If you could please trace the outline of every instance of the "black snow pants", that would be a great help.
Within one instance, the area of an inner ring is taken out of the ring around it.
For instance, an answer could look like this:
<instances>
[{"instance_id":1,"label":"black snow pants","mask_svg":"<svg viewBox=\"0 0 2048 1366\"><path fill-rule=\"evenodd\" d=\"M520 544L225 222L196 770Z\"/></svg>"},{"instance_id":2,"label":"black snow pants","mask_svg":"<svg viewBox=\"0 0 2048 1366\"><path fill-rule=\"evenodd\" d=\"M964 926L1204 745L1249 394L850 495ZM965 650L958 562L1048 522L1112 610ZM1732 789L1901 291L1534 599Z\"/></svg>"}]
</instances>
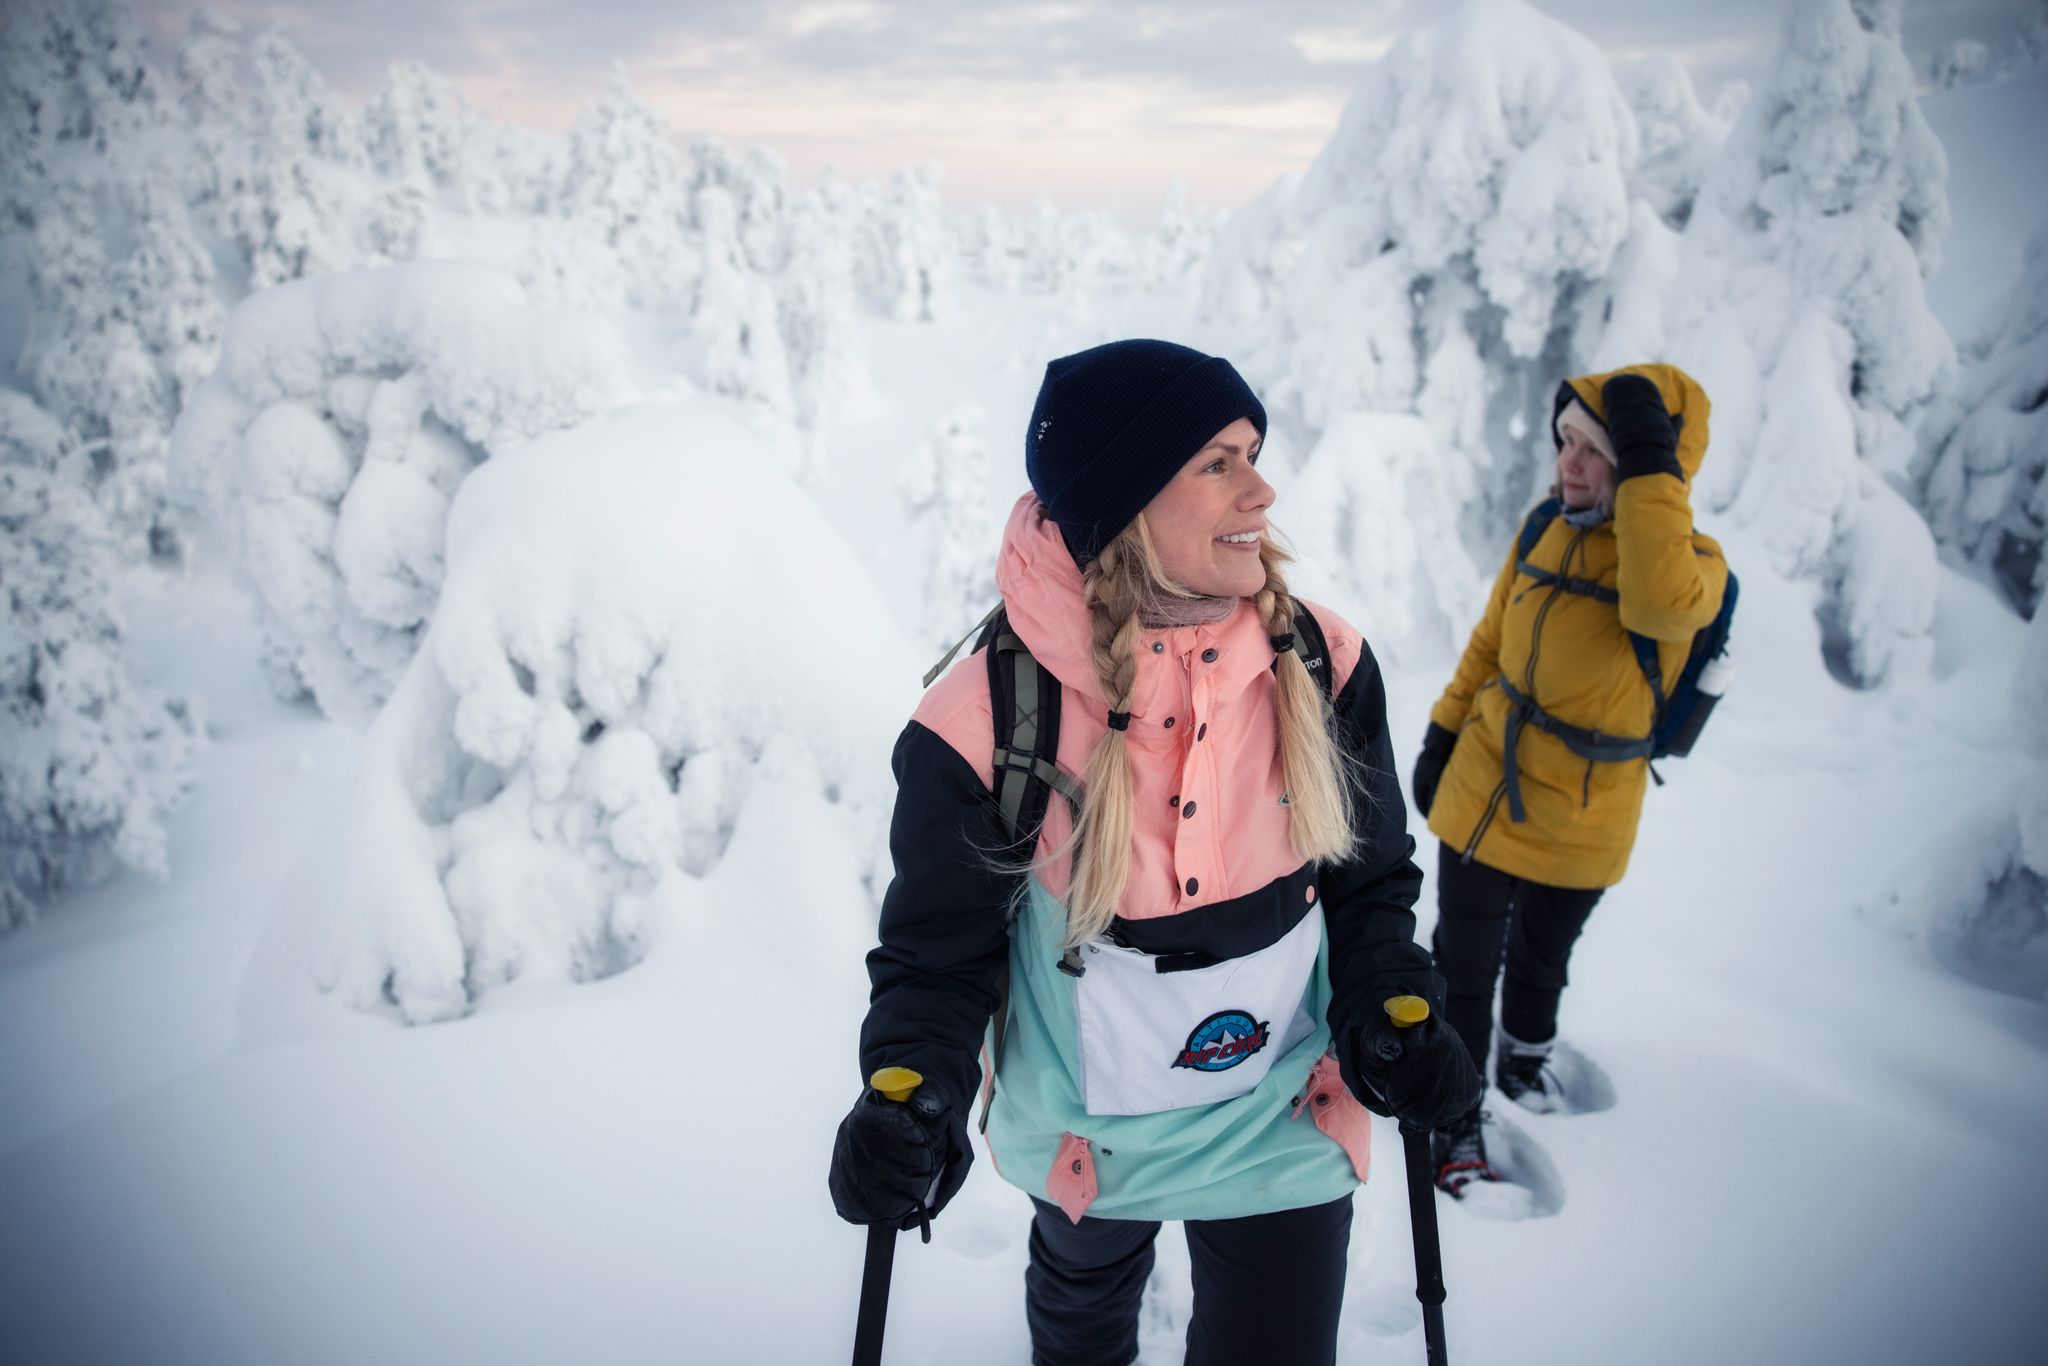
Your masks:
<instances>
[{"instance_id":1,"label":"black snow pants","mask_svg":"<svg viewBox=\"0 0 2048 1366\"><path fill-rule=\"evenodd\" d=\"M1330 1366L1333 1361L1352 1217L1352 1197L1348 1195L1326 1204L1236 1219L1186 1221L1185 1230L1191 1258L1194 1308L1187 1335L1187 1366L1239 1366L1260 1361L1295 1366ZM1034 1366L1127 1366L1137 1356L1140 1298L1154 1262L1155 1222L1085 1217L1076 1225L1057 1206L1034 1198L1037 1207L1030 1234L1025 1299Z\"/></svg>"},{"instance_id":2,"label":"black snow pants","mask_svg":"<svg viewBox=\"0 0 2048 1366\"><path fill-rule=\"evenodd\" d=\"M1500 1021L1507 1034L1531 1044L1553 1040L1570 951L1602 894L1601 890L1564 889L1517 878L1477 862L1462 863L1455 847L1441 843L1437 884L1439 916L1432 943L1437 965L1446 982L1446 1017L1465 1043L1482 1075L1487 1071L1495 982L1505 964Z\"/></svg>"}]
</instances>

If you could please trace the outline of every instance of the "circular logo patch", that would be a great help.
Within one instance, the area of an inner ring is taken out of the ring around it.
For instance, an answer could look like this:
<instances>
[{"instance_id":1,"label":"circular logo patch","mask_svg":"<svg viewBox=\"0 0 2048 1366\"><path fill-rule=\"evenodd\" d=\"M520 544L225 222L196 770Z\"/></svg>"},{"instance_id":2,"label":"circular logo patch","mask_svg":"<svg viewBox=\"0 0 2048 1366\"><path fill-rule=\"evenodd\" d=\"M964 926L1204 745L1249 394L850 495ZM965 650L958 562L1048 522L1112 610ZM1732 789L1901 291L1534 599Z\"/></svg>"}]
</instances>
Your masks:
<instances>
[{"instance_id":1,"label":"circular logo patch","mask_svg":"<svg viewBox=\"0 0 2048 1366\"><path fill-rule=\"evenodd\" d=\"M1265 1047L1269 1038L1269 1022L1257 1022L1247 1012L1232 1009L1214 1013L1195 1027L1173 1066L1209 1072L1228 1070Z\"/></svg>"}]
</instances>

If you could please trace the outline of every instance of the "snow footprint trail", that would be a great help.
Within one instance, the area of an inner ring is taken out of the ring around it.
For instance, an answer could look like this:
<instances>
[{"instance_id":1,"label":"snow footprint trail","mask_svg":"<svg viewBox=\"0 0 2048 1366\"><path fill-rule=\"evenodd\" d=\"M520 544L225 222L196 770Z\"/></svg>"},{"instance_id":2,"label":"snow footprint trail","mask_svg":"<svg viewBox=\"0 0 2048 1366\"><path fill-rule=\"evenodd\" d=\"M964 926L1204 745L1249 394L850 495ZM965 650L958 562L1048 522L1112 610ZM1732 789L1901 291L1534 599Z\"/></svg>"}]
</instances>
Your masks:
<instances>
[{"instance_id":1,"label":"snow footprint trail","mask_svg":"<svg viewBox=\"0 0 2048 1366\"><path fill-rule=\"evenodd\" d=\"M1561 1038L1554 1043L1550 1062L1561 1089L1561 1105L1554 1113L1562 1115L1581 1115L1602 1112L1613 1108L1617 1100L1616 1088L1604 1068Z\"/></svg>"}]
</instances>

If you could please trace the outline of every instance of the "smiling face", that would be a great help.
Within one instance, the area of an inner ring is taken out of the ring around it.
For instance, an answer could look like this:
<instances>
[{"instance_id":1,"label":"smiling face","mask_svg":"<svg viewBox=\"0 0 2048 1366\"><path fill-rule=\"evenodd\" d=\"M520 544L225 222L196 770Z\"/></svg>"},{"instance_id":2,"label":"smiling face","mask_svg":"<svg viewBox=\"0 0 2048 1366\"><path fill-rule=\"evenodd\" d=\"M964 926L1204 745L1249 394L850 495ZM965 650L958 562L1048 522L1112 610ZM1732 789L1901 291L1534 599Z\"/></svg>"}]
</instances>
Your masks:
<instances>
[{"instance_id":1,"label":"smiling face","mask_svg":"<svg viewBox=\"0 0 2048 1366\"><path fill-rule=\"evenodd\" d=\"M1266 571L1260 557L1260 543L1268 531L1266 513L1276 499L1273 489L1255 469L1262 437L1250 418L1240 418L1215 435L1147 505L1142 513L1164 569L1175 582L1196 593L1217 597L1244 597L1258 593L1266 581Z\"/></svg>"},{"instance_id":2,"label":"smiling face","mask_svg":"<svg viewBox=\"0 0 2048 1366\"><path fill-rule=\"evenodd\" d=\"M1565 425L1562 434L1564 439L1557 458L1557 475L1560 493L1565 506L1574 509L1590 508L1613 496L1615 485L1615 469L1576 427Z\"/></svg>"}]
</instances>

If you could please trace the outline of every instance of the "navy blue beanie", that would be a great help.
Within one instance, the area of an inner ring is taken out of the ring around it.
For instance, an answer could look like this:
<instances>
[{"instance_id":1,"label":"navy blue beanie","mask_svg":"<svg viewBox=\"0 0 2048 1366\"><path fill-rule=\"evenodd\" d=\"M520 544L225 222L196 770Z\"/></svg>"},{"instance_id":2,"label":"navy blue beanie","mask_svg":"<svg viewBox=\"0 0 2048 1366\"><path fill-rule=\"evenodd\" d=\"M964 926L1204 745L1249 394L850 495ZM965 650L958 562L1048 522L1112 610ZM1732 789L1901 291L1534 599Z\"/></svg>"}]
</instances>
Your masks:
<instances>
[{"instance_id":1,"label":"navy blue beanie","mask_svg":"<svg viewBox=\"0 0 2048 1366\"><path fill-rule=\"evenodd\" d=\"M1240 418L1249 418L1263 436L1268 418L1258 399L1228 361L1168 342L1139 339L1106 344L1050 361L1034 407L1026 442L1026 467L1031 486L1058 526L1078 566L1090 563L1213 436Z\"/></svg>"}]
</instances>

